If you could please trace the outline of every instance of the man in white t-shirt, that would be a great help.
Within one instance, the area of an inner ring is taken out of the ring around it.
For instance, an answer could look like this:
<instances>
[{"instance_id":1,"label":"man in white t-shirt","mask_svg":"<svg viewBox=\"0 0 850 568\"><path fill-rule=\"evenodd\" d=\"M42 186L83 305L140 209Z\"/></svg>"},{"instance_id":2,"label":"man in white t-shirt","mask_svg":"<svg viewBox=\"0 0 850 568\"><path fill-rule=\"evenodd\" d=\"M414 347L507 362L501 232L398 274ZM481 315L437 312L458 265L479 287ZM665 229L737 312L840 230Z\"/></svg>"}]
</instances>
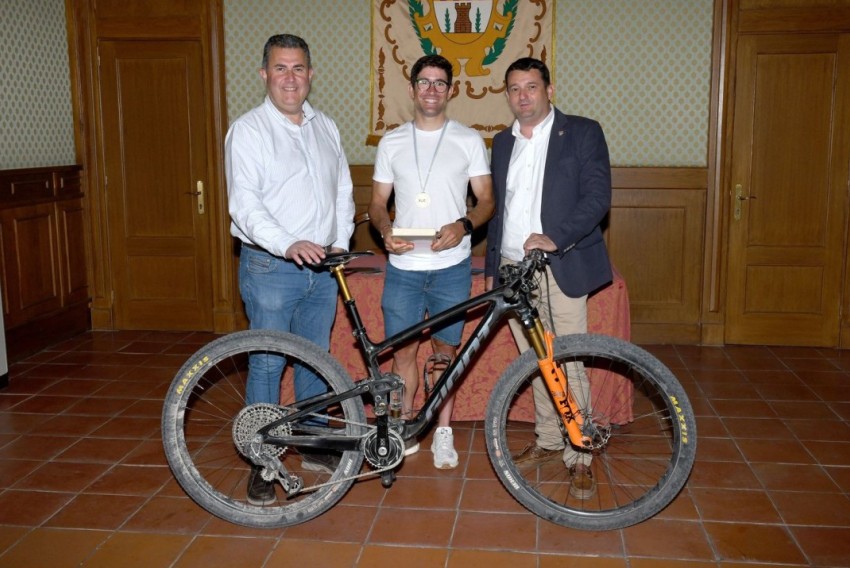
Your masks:
<instances>
[{"instance_id":1,"label":"man in white t-shirt","mask_svg":"<svg viewBox=\"0 0 850 568\"><path fill-rule=\"evenodd\" d=\"M382 300L386 337L390 336L424 319L425 315L434 315L469 298L471 287L471 232L492 217L494 205L487 153L481 136L474 130L448 118L446 112L452 85L452 66L443 56L432 55L421 58L412 66L409 93L414 105L414 120L387 133L378 145L369 214L373 224L381 233L389 258ZM393 369L404 381L403 415L409 418L419 381L417 360L418 342L412 342L393 351ZM450 469L459 465L450 422L454 401L451 395L441 409L432 447L435 468ZM460 318L430 330L434 353L452 359L461 340L464 320ZM437 232L431 241L413 241L393 234L395 229L432 229ZM475 207L468 211L466 201L469 185L477 201ZM388 203L394 191L395 223L390 221ZM406 448L405 456L418 451L418 442Z\"/></svg>"}]
</instances>

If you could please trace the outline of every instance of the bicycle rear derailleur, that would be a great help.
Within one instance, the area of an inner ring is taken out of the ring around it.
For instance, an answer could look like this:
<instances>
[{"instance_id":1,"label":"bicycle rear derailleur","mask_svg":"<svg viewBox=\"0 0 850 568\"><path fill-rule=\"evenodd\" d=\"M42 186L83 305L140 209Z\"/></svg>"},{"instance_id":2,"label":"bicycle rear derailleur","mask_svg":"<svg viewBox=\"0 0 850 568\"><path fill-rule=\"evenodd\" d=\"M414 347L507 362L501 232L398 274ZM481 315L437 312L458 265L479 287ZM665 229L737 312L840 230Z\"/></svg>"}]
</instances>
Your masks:
<instances>
[{"instance_id":1,"label":"bicycle rear derailleur","mask_svg":"<svg viewBox=\"0 0 850 568\"><path fill-rule=\"evenodd\" d=\"M285 417L287 413L286 409L276 405L265 403L258 403L244 407L235 418L232 431L234 442L239 452L253 464L262 468L260 474L264 481L278 480L287 494L292 495L299 493L303 488L303 479L288 473L278 458L286 451L285 447L268 444L263 444L262 436L257 432L262 428ZM276 436L291 436L292 429L290 424L284 423L274 429L270 433Z\"/></svg>"}]
</instances>

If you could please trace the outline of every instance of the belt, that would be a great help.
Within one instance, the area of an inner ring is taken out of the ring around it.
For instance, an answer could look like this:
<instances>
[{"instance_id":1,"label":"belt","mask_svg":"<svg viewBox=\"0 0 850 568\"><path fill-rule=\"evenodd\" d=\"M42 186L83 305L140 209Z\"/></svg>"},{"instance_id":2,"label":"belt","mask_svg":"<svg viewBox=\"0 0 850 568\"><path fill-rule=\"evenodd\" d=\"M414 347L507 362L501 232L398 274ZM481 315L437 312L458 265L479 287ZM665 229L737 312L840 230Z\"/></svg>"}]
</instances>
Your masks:
<instances>
[{"instance_id":1,"label":"belt","mask_svg":"<svg viewBox=\"0 0 850 568\"><path fill-rule=\"evenodd\" d=\"M262 252L274 256L276 256L271 253L263 248L248 242L242 241L242 247L248 248L257 252ZM332 245L328 245L323 247L326 254L331 252Z\"/></svg>"},{"instance_id":2,"label":"belt","mask_svg":"<svg viewBox=\"0 0 850 568\"><path fill-rule=\"evenodd\" d=\"M253 250L257 252L263 252L267 254L271 254L263 248L248 242L242 241L242 247L247 248Z\"/></svg>"}]
</instances>

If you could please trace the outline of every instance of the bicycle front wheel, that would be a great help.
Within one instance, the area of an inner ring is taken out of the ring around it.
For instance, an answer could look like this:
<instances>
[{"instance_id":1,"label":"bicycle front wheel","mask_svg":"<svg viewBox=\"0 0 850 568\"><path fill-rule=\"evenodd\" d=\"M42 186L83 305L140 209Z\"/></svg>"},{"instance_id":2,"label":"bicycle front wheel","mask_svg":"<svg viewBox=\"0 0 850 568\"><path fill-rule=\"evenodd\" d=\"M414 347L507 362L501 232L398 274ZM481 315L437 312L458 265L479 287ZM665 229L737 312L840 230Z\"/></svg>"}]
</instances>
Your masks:
<instances>
[{"instance_id":1,"label":"bicycle front wheel","mask_svg":"<svg viewBox=\"0 0 850 568\"><path fill-rule=\"evenodd\" d=\"M536 463L518 459L523 450L536 443L531 382L540 375L536 358L532 350L524 352L503 374L494 389L487 408L485 434L488 452L496 473L509 492L524 506L537 515L560 525L584 530L611 530L633 525L654 516L673 500L685 484L695 459L696 443L696 425L691 405L682 387L673 374L651 354L632 344L608 336L572 335L555 338L554 359L568 374L583 367L590 385L589 405L581 408L582 415L591 418L592 448L589 452L590 469L596 484L595 492L570 491L570 476L560 451Z\"/></svg>"},{"instance_id":2,"label":"bicycle front wheel","mask_svg":"<svg viewBox=\"0 0 850 568\"><path fill-rule=\"evenodd\" d=\"M354 387L353 382L337 361L315 344L289 333L260 330L252 330L227 335L207 345L190 358L178 372L165 398L162 419L162 435L165 454L177 481L190 497L209 512L233 523L253 527L283 527L310 520L332 507L350 487L362 464L363 454L358 451L345 451L333 471L317 471L315 459L311 468L296 448L285 448L264 444L260 450L265 457L281 464L287 472L302 479L307 490L288 497L280 483L275 482L275 498L258 505L249 503L246 492L252 465L238 449L260 429L286 415L295 401L292 386L292 366L305 366L324 382L327 392L342 393ZM362 399L355 397L316 412L303 419L285 424L278 433L288 436L334 434L363 435L366 420ZM274 363L285 363L281 381L281 400L279 405L263 404L246 407L245 398L249 356L255 370Z\"/></svg>"}]
</instances>

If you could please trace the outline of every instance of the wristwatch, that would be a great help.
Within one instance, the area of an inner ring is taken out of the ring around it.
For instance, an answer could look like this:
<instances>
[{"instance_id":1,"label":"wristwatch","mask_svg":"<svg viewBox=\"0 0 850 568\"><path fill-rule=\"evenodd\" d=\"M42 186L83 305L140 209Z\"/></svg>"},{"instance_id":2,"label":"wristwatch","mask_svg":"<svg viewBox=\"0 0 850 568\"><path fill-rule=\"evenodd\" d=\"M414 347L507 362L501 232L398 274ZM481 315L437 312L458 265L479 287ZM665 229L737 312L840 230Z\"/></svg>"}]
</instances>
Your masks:
<instances>
[{"instance_id":1,"label":"wristwatch","mask_svg":"<svg viewBox=\"0 0 850 568\"><path fill-rule=\"evenodd\" d=\"M456 221L462 224L464 229L465 235L471 235L474 229L473 225L471 221L468 217L462 217Z\"/></svg>"}]
</instances>

